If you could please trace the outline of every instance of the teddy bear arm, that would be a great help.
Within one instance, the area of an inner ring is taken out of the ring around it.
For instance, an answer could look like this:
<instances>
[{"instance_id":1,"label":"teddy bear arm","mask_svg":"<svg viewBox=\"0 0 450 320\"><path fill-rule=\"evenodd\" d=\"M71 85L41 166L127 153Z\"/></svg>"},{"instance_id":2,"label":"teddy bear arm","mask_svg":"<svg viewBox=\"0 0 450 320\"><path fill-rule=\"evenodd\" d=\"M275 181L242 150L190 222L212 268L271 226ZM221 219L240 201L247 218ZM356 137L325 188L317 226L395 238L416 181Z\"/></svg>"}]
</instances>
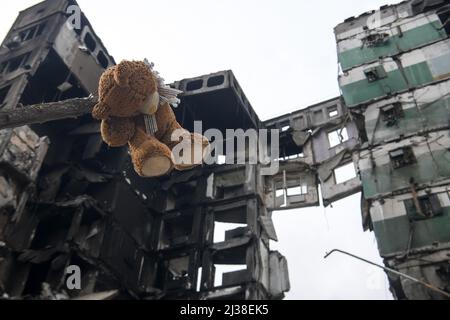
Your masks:
<instances>
[{"instance_id":1,"label":"teddy bear arm","mask_svg":"<svg viewBox=\"0 0 450 320\"><path fill-rule=\"evenodd\" d=\"M101 101L99 101L94 107L92 113L92 117L95 119L100 120L104 120L109 118L109 109L108 105Z\"/></svg>"},{"instance_id":2,"label":"teddy bear arm","mask_svg":"<svg viewBox=\"0 0 450 320\"><path fill-rule=\"evenodd\" d=\"M132 138L135 134L136 128L135 124L132 118L110 118L110 119L102 121L101 128L101 132L103 140L111 147L120 147L126 145Z\"/></svg>"}]
</instances>

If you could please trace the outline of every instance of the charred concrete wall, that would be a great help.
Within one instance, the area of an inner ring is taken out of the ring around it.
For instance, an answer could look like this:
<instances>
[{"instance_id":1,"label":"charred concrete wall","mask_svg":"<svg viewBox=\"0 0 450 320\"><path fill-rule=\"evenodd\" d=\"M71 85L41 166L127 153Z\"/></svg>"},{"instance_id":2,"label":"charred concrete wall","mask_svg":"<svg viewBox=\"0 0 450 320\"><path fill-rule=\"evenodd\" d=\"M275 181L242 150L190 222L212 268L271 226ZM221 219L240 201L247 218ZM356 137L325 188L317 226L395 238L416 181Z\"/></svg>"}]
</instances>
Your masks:
<instances>
[{"instance_id":1,"label":"charred concrete wall","mask_svg":"<svg viewBox=\"0 0 450 320\"><path fill-rule=\"evenodd\" d=\"M136 269L144 259L145 254L138 244L142 237L136 229L121 227L119 214L113 215L117 200L112 191L109 196L100 197L99 185L119 185L116 175L125 164L126 150L113 152L112 157L107 156L107 148L102 145L98 125L88 117L82 119L62 121L32 127L41 138L40 145L49 147L38 152L40 157L29 157L37 169L30 169L34 174L27 188L18 189L15 196L25 200L12 211L2 211L3 219L6 223L3 229L2 261L0 287L6 297L38 297L44 292L63 292L66 266L73 264L78 265L86 271L83 275L83 290L62 295L66 297L87 294L92 292L125 287L130 293L142 290L140 282L127 274L130 265ZM76 1L46 1L21 12L0 49L1 87L7 88L2 96L2 108L7 109L38 103L86 96L95 91L99 76L105 68L115 63L92 30L86 18L82 16L80 29L71 29L67 23L66 7L76 5ZM10 146L18 146L18 137L27 142L31 152L37 136L29 128L21 131L4 131L2 142ZM7 157L8 153L2 151L5 167L2 177L7 180L18 168L18 163L28 163L17 149L12 157ZM121 192L135 200L134 190L126 191ZM122 248L111 255L111 248Z\"/></svg>"},{"instance_id":2,"label":"charred concrete wall","mask_svg":"<svg viewBox=\"0 0 450 320\"><path fill-rule=\"evenodd\" d=\"M135 174L126 148L109 149L102 141L98 122L88 117L59 121L31 127L1 132L0 195L0 295L9 298L65 299L82 297L132 299L282 299L289 286L287 263L282 254L270 250L270 241L277 238L270 214L265 205L264 181L259 173L260 166L209 166L159 179L142 179ZM46 1L21 12L0 50L0 102L5 109L19 106L86 96L96 92L99 78L103 71L115 63L83 14L79 30L68 26L66 9L71 5L77 5L75 1ZM231 71L180 81L172 85L185 91L180 107L176 111L178 119L186 128L193 130L193 120L203 121L204 130L215 127L221 130L258 128L262 125ZM79 266L82 273L81 290L68 290L65 282L67 266ZM227 224L222 233L215 226ZM235 271L226 271L225 266Z\"/></svg>"}]
</instances>

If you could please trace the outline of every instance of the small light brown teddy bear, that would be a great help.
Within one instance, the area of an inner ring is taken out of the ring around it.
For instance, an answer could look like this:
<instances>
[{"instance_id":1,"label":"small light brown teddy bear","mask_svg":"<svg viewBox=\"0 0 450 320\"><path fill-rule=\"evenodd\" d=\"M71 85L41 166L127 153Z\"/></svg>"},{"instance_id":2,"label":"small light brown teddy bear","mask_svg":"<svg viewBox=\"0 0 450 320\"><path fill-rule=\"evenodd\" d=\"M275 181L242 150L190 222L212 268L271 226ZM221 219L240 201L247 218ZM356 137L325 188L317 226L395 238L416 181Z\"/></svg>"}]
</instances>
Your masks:
<instances>
[{"instance_id":1,"label":"small light brown teddy bear","mask_svg":"<svg viewBox=\"0 0 450 320\"><path fill-rule=\"evenodd\" d=\"M101 127L101 133L104 141L111 147L121 147L128 143L135 170L141 177L158 177L170 173L174 168L178 170L189 170L202 163L203 159L206 155L209 143L206 138L198 134L192 134L182 128L176 119L170 104L179 101L176 97L179 92L165 85L151 64L141 61L128 61L124 60L120 64L107 69L100 78L99 87L99 102L94 108L92 114L95 119L102 120ZM187 147L190 157L185 154L174 155L171 150L181 143ZM201 152L200 158L193 155L197 149ZM177 139L173 139L172 133L180 133Z\"/></svg>"}]
</instances>

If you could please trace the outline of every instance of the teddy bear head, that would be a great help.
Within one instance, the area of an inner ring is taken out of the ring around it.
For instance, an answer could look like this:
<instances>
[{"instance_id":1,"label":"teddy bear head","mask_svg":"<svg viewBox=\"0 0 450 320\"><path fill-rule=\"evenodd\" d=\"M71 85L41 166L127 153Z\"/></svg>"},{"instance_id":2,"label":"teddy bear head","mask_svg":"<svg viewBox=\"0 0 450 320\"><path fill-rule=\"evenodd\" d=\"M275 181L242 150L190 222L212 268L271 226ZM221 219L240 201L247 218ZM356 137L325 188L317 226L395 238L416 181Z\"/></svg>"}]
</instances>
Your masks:
<instances>
[{"instance_id":1,"label":"teddy bear head","mask_svg":"<svg viewBox=\"0 0 450 320\"><path fill-rule=\"evenodd\" d=\"M93 117L100 120L105 120L111 117L125 118L134 117L143 114L151 115L157 112L160 100L158 89L158 78L152 71L150 66L145 62L141 61L130 61L124 60L119 64L110 68L104 72L99 81L99 102L94 108L93 113Z\"/></svg>"}]
</instances>

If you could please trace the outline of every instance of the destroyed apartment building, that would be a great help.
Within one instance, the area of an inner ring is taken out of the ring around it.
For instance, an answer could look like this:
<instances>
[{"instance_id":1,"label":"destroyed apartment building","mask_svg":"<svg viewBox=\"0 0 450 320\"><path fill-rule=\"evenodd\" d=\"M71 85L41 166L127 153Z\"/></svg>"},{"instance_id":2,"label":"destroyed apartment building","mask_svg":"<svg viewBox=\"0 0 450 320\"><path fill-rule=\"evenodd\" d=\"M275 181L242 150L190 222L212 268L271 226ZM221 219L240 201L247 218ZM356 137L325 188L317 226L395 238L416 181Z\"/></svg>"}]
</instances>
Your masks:
<instances>
[{"instance_id":1,"label":"destroyed apartment building","mask_svg":"<svg viewBox=\"0 0 450 320\"><path fill-rule=\"evenodd\" d=\"M277 240L269 209L265 205L265 186L258 165L209 166L159 179L142 179L135 174L126 148L109 148L103 143L98 122L87 116L2 131L0 241L0 294L10 298L60 298L95 297L126 299L281 299L289 288L286 259L279 253L270 250L270 240ZM88 96L96 92L99 78L104 70L115 62L83 15L81 29L73 29L68 22L67 7L77 4L74 0L45 1L21 12L0 49L0 86L2 111L20 108L35 104ZM181 123L189 128L195 120L203 120L204 129L257 128L263 127L231 71L225 71L212 75L178 82L176 86L186 92L177 115ZM82 273L81 290L67 290L65 281L67 266L80 266ZM219 225L223 223L234 227L220 235ZM231 265L233 272L222 272Z\"/></svg>"},{"instance_id":2,"label":"destroyed apartment building","mask_svg":"<svg viewBox=\"0 0 450 320\"><path fill-rule=\"evenodd\" d=\"M99 124L88 115L0 131L0 295L7 299L70 299L74 298L243 300L282 299L290 289L287 260L281 254L270 249L270 241L278 241L271 215L277 211L327 205L356 193L362 193L361 209L364 229L373 231L386 266L415 277L443 290L450 292L450 112L450 21L450 2L434 1L407 1L350 18L335 28L340 71L339 80L342 96L263 122L259 118L230 70L175 82L172 86L183 91L181 105L175 111L178 121L191 131L195 120L202 120L204 129L277 129L280 134L279 172L271 176L262 176L263 165L209 165L157 179L142 179L135 174L126 148L108 148L102 141ZM44 103L89 96L97 91L98 80L104 69L116 64L83 14L80 29L72 29L68 22L67 7L78 4L70 0L47 0L21 12L0 49L0 117L9 111ZM441 299L445 297L405 278L389 275L391 289L397 299ZM67 266L78 265L83 272L81 290L68 290L66 286Z\"/></svg>"},{"instance_id":3,"label":"destroyed apartment building","mask_svg":"<svg viewBox=\"0 0 450 320\"><path fill-rule=\"evenodd\" d=\"M419 1L404 1L397 5L383 7L378 10L347 20L335 28L339 60L342 71L339 77L339 83L345 103L353 116L363 122L358 126L365 128L360 147L352 154L363 188L363 215L365 226L375 232L380 253L388 267L421 280L450 293L450 130L450 41L448 37L450 30L450 1L437 0ZM442 299L446 297L404 278L390 278L392 291L397 299Z\"/></svg>"}]
</instances>

